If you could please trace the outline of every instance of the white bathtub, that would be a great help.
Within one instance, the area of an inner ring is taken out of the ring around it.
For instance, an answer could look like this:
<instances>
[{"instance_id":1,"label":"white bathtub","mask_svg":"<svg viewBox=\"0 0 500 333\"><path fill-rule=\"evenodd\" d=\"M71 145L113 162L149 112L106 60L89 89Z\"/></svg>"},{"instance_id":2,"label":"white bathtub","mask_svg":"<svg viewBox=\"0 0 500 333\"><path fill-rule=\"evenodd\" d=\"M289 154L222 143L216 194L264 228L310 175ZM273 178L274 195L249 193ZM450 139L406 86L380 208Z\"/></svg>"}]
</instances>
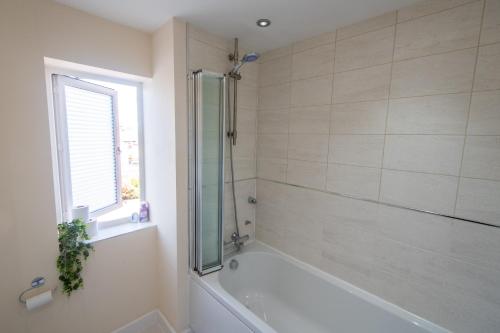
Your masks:
<instances>
[{"instance_id":1,"label":"white bathtub","mask_svg":"<svg viewBox=\"0 0 500 333\"><path fill-rule=\"evenodd\" d=\"M275 250L259 242L254 242L239 253L227 257L222 270L203 277L193 276L191 292L191 322L194 333L233 333L244 332L279 333L368 332L372 333L381 332L415 333L420 332L450 332L438 326L341 280ZM238 262L238 268L231 271L229 262L234 259Z\"/></svg>"}]
</instances>

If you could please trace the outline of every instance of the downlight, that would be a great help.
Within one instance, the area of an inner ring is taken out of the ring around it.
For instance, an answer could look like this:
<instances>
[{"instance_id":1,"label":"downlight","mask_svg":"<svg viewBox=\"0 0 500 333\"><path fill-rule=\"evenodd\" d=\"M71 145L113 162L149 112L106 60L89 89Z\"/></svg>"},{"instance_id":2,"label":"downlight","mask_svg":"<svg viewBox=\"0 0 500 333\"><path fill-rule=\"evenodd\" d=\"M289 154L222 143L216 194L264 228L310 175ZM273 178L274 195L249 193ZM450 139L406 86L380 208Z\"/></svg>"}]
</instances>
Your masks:
<instances>
[{"instance_id":1,"label":"downlight","mask_svg":"<svg viewBox=\"0 0 500 333\"><path fill-rule=\"evenodd\" d=\"M271 21L268 19L260 19L258 20L257 20L256 24L258 25L256 26L263 27L267 27L271 25Z\"/></svg>"}]
</instances>

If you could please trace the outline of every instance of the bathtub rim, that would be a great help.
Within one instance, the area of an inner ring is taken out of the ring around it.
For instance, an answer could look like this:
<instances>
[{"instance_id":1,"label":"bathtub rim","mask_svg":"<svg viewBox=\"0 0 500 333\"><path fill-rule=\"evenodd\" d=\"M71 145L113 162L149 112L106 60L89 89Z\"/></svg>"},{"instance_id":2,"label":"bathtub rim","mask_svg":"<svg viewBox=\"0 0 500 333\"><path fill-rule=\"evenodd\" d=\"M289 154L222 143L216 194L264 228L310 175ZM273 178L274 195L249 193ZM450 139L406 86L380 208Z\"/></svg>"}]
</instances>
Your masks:
<instances>
[{"instance_id":1,"label":"bathtub rim","mask_svg":"<svg viewBox=\"0 0 500 333\"><path fill-rule=\"evenodd\" d=\"M316 267L300 260L268 245L258 240L254 240L246 244L241 252L232 252L224 255L223 264L223 269L229 260L236 257L251 253L257 253L277 257L278 260L283 260L301 269L342 289L351 294L400 318L407 321L411 324L433 332L442 333L453 333L447 329L398 306L384 299ZM268 324L246 307L225 289L220 282L219 276L222 270L204 276L200 276L195 272L191 272L191 277L229 311L252 330L256 330L268 333L278 333Z\"/></svg>"}]
</instances>

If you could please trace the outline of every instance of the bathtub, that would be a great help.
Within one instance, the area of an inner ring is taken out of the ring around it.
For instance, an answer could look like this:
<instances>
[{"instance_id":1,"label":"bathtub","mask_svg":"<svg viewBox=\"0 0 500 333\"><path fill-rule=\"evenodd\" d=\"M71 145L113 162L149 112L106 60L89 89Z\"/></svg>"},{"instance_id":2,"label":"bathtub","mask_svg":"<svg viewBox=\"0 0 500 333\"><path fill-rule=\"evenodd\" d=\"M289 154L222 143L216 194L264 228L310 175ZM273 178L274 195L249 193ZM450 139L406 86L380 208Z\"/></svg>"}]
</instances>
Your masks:
<instances>
[{"instance_id":1,"label":"bathtub","mask_svg":"<svg viewBox=\"0 0 500 333\"><path fill-rule=\"evenodd\" d=\"M190 312L191 329L196 333L241 333L245 332L280 333L368 332L372 333L383 332L413 333L432 332L449 332L449 331L381 299L348 283L258 242L243 247L241 252L226 256L223 270L201 277L192 273L191 279Z\"/></svg>"}]
</instances>

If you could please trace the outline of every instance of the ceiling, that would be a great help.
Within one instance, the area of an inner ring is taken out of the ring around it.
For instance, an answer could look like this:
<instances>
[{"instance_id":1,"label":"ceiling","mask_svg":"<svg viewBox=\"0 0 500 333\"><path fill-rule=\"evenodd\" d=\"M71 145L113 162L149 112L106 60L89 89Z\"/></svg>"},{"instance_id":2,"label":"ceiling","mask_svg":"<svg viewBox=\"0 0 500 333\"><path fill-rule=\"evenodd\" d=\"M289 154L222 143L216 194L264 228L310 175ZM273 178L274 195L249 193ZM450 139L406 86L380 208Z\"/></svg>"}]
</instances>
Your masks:
<instances>
[{"instance_id":1,"label":"ceiling","mask_svg":"<svg viewBox=\"0 0 500 333\"><path fill-rule=\"evenodd\" d=\"M339 27L360 21L367 18L417 2L419 0L246 0L101 0L55 0L56 2L70 6L107 19L145 31L152 32L158 28L171 17L179 17L197 26L216 34L229 38L239 37L242 45L253 48L257 51L263 51L283 46L293 42L325 32L332 31ZM256 26L255 21L260 18L268 18L272 20L272 26L263 29Z\"/></svg>"}]
</instances>

